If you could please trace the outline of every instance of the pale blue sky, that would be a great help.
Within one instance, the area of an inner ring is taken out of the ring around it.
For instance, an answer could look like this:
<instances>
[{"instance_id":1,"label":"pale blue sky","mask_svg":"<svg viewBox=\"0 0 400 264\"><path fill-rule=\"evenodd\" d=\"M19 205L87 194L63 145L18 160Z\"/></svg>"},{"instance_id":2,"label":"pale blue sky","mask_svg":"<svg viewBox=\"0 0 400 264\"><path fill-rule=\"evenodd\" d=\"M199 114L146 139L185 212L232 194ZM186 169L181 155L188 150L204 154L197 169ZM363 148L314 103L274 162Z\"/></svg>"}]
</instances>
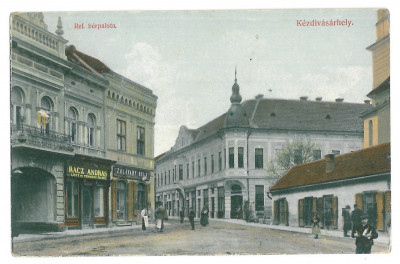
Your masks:
<instances>
[{"instance_id":1,"label":"pale blue sky","mask_svg":"<svg viewBox=\"0 0 400 264\"><path fill-rule=\"evenodd\" d=\"M58 15L62 18L64 29L64 37L79 50L99 59L115 71L151 89L159 97L156 118L155 155L161 154L173 146L180 125L196 128L225 112L229 109L231 90L234 80L234 70L237 65L237 76L243 100L252 99L259 93L269 98L297 99L301 96L307 96L311 99L320 96L325 100L331 101L339 97L344 98L346 102L363 102L372 87L372 54L364 48L375 42L376 11L372 9L356 9L330 10L310 9L306 10L209 11L163 11L87 13L72 12L52 13L45 13L45 21L50 31L55 32ZM298 27L297 20L313 20L349 19L355 24L349 27ZM74 29L74 23L115 23L118 29Z\"/></svg>"}]
</instances>

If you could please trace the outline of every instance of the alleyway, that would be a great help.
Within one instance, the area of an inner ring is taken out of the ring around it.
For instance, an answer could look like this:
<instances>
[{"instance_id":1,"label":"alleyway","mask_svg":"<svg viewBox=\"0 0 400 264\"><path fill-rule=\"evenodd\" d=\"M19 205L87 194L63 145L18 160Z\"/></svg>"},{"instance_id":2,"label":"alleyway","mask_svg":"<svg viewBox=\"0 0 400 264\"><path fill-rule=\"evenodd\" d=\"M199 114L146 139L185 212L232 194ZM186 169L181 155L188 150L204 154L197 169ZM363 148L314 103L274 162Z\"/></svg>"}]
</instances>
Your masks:
<instances>
[{"instance_id":1,"label":"alleyway","mask_svg":"<svg viewBox=\"0 0 400 264\"><path fill-rule=\"evenodd\" d=\"M137 255L157 256L162 255L231 255L238 254L245 255L294 254L352 254L355 248L354 240L324 236L320 239L315 239L309 234L305 234L239 225L225 222L212 221L208 227L202 227L196 221L196 230L190 230L190 225L187 220L182 224L175 220L169 220L166 225L164 233L156 233L153 227L143 231L139 228L125 230L124 232L96 233L77 236L69 236L50 238L33 241L15 240L13 250L15 256L104 256ZM373 253L381 253L388 252L388 247L377 243L373 248Z\"/></svg>"}]
</instances>

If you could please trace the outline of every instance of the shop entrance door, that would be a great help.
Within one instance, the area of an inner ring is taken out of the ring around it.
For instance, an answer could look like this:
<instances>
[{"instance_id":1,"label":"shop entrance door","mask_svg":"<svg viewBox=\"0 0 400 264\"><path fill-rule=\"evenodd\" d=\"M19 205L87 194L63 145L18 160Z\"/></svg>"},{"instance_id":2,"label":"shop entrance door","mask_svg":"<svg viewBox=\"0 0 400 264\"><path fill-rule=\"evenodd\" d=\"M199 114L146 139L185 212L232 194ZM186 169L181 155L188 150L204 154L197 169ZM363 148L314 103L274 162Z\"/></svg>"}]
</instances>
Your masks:
<instances>
[{"instance_id":1,"label":"shop entrance door","mask_svg":"<svg viewBox=\"0 0 400 264\"><path fill-rule=\"evenodd\" d=\"M91 227L93 222L93 217L92 210L93 206L92 205L92 201L91 188L87 186L83 186L82 191L82 226L83 228L87 227Z\"/></svg>"},{"instance_id":2,"label":"shop entrance door","mask_svg":"<svg viewBox=\"0 0 400 264\"><path fill-rule=\"evenodd\" d=\"M236 196L231 196L231 218L238 219L242 219L242 207L243 197L238 195Z\"/></svg>"}]
</instances>

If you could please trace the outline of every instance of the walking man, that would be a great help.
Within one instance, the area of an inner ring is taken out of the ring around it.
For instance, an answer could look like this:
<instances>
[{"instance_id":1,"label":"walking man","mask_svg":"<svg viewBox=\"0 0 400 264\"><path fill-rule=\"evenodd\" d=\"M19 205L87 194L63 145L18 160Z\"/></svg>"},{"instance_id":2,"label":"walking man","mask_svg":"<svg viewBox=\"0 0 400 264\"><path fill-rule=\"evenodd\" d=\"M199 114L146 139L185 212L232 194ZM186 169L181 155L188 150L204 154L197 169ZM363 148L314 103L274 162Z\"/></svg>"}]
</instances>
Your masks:
<instances>
[{"instance_id":1,"label":"walking man","mask_svg":"<svg viewBox=\"0 0 400 264\"><path fill-rule=\"evenodd\" d=\"M352 237L357 239L356 240L356 254L370 254L371 252L371 248L373 244L373 239L377 239L378 235L374 227L371 226L368 222L368 216L369 215L365 214L360 217L361 221L361 223L356 226L353 230L352 233Z\"/></svg>"},{"instance_id":2,"label":"walking man","mask_svg":"<svg viewBox=\"0 0 400 264\"><path fill-rule=\"evenodd\" d=\"M348 231L352 229L352 225L350 213L350 206L348 205L346 205L345 209L344 209L342 214L343 218L343 223L344 237L349 237L348 232Z\"/></svg>"},{"instance_id":3,"label":"walking man","mask_svg":"<svg viewBox=\"0 0 400 264\"><path fill-rule=\"evenodd\" d=\"M195 230L194 222L195 214L195 213L192 207L191 206L189 213L189 219L191 226L191 230Z\"/></svg>"}]
</instances>

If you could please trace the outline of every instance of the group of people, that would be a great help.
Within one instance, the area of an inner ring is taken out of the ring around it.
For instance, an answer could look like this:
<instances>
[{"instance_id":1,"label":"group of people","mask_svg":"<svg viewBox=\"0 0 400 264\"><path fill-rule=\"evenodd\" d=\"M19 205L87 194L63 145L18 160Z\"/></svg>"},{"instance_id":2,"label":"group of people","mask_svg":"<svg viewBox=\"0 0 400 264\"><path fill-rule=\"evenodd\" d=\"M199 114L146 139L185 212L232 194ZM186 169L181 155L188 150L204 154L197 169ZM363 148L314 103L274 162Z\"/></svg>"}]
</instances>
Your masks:
<instances>
[{"instance_id":1,"label":"group of people","mask_svg":"<svg viewBox=\"0 0 400 264\"><path fill-rule=\"evenodd\" d=\"M157 232L163 232L164 228L164 220L168 220L168 216L166 212L161 203L159 203L155 211L154 215L155 221L154 220L155 227ZM153 217L151 209L143 208L141 212L141 218L142 230L146 230L146 229L153 221ZM201 211L200 224L203 226L207 226L209 223L208 219L209 211L208 207L206 204ZM194 221L195 213L192 207L189 210L189 219L191 226L191 230L195 230ZM180 222L183 223L184 214L182 210L180 213Z\"/></svg>"},{"instance_id":2,"label":"group of people","mask_svg":"<svg viewBox=\"0 0 400 264\"><path fill-rule=\"evenodd\" d=\"M357 204L354 204L354 210L350 213L350 207L351 206L347 205L342 214L343 218L343 225L344 237L349 237L348 232L350 230L352 230L351 235L352 238L356 238L355 245L356 243L356 254L370 254L373 243L373 239L377 239L378 235L374 227L368 223L368 215L363 213L358 207ZM312 233L315 239L318 239L320 232L320 226L319 228L320 218L315 211L312 218Z\"/></svg>"}]
</instances>

